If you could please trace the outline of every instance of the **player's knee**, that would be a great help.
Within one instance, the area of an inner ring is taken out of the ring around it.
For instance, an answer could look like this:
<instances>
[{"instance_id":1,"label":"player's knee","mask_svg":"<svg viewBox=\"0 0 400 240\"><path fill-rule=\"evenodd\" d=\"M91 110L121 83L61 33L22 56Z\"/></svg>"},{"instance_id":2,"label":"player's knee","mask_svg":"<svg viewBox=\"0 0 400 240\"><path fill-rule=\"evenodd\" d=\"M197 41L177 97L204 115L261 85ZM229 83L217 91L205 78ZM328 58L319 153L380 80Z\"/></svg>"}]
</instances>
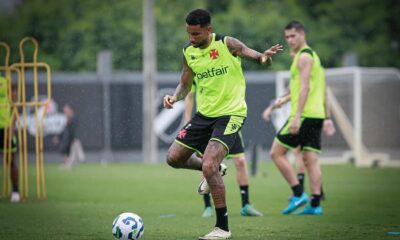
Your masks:
<instances>
[{"instance_id":1,"label":"player's knee","mask_svg":"<svg viewBox=\"0 0 400 240\"><path fill-rule=\"evenodd\" d=\"M271 159L275 161L279 156L279 153L276 149L272 148L269 153L269 154L271 158Z\"/></svg>"},{"instance_id":2,"label":"player's knee","mask_svg":"<svg viewBox=\"0 0 400 240\"><path fill-rule=\"evenodd\" d=\"M303 167L302 165L303 169L308 167L309 163L309 162L307 158L304 158L302 159L303 163Z\"/></svg>"},{"instance_id":3,"label":"player's knee","mask_svg":"<svg viewBox=\"0 0 400 240\"><path fill-rule=\"evenodd\" d=\"M203 162L202 169L203 174L206 179L216 174L218 174L218 167L220 166L217 166L211 162Z\"/></svg>"},{"instance_id":4,"label":"player's knee","mask_svg":"<svg viewBox=\"0 0 400 240\"><path fill-rule=\"evenodd\" d=\"M235 165L237 169L242 169L246 167L246 161L244 157L236 157L238 158L234 158Z\"/></svg>"},{"instance_id":5,"label":"player's knee","mask_svg":"<svg viewBox=\"0 0 400 240\"><path fill-rule=\"evenodd\" d=\"M316 155L316 153L308 151L307 151L305 152L304 153L303 160L305 165L307 166L316 164L318 163L318 159Z\"/></svg>"},{"instance_id":6,"label":"player's knee","mask_svg":"<svg viewBox=\"0 0 400 240\"><path fill-rule=\"evenodd\" d=\"M173 152L168 152L166 159L167 164L172 167L175 168L180 168L180 165L177 157L176 154L172 153Z\"/></svg>"}]
</instances>

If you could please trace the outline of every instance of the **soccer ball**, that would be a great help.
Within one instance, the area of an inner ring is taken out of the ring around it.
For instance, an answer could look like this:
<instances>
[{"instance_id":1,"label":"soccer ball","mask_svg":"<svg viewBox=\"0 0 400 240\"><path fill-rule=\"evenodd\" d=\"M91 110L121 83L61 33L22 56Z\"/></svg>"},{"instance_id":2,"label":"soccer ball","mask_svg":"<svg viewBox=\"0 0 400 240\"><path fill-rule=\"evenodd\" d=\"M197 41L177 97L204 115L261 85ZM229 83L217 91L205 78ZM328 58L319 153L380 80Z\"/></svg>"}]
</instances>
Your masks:
<instances>
[{"instance_id":1,"label":"soccer ball","mask_svg":"<svg viewBox=\"0 0 400 240\"><path fill-rule=\"evenodd\" d=\"M142 220L141 217L136 214L127 212L126 213L122 213L117 216L114 220L112 226L112 233L115 238L115 239L124 240L135 240L139 239L143 236L144 230L144 225Z\"/></svg>"}]
</instances>

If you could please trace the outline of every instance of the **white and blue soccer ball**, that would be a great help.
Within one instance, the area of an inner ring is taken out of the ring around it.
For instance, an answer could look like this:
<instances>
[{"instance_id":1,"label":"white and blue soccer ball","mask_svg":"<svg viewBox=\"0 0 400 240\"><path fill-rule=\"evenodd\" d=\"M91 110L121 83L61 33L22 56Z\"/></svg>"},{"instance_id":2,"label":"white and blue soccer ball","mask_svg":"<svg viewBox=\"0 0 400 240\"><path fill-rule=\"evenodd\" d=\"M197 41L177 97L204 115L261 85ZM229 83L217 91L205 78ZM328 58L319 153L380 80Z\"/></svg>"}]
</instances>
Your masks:
<instances>
[{"instance_id":1,"label":"white and blue soccer ball","mask_svg":"<svg viewBox=\"0 0 400 240\"><path fill-rule=\"evenodd\" d=\"M118 215L114 220L112 226L112 233L115 239L124 240L135 240L139 239L143 236L144 230L144 225L142 220L140 216L136 214L128 212L126 212Z\"/></svg>"}]
</instances>

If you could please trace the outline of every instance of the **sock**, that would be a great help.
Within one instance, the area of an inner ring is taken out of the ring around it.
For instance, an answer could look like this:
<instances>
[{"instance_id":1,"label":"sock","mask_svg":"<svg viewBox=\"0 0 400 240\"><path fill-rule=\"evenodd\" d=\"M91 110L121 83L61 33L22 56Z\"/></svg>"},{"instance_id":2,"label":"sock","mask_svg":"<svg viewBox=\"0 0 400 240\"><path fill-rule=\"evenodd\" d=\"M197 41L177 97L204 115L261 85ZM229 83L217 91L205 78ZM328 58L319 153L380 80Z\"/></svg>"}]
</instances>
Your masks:
<instances>
[{"instance_id":1,"label":"sock","mask_svg":"<svg viewBox=\"0 0 400 240\"><path fill-rule=\"evenodd\" d=\"M325 200L325 194L323 190L322 184L321 183L320 195L321 193L320 198L321 200Z\"/></svg>"},{"instance_id":2,"label":"sock","mask_svg":"<svg viewBox=\"0 0 400 240\"><path fill-rule=\"evenodd\" d=\"M205 203L205 208L210 207L211 207L210 194L210 193L203 195L204 205Z\"/></svg>"},{"instance_id":3,"label":"sock","mask_svg":"<svg viewBox=\"0 0 400 240\"><path fill-rule=\"evenodd\" d=\"M299 185L296 185L292 187L293 193L295 197L299 197L301 196L303 192L303 188L302 185L298 184Z\"/></svg>"},{"instance_id":4,"label":"sock","mask_svg":"<svg viewBox=\"0 0 400 240\"><path fill-rule=\"evenodd\" d=\"M304 188L304 182L305 174L303 173L298 173L297 176L297 178L301 186Z\"/></svg>"},{"instance_id":5,"label":"sock","mask_svg":"<svg viewBox=\"0 0 400 240\"><path fill-rule=\"evenodd\" d=\"M223 207L221 208L215 208L216 212L216 215L217 219L215 227L218 227L223 230L228 231L229 231L228 224L228 218L227 207Z\"/></svg>"},{"instance_id":6,"label":"sock","mask_svg":"<svg viewBox=\"0 0 400 240\"><path fill-rule=\"evenodd\" d=\"M311 205L312 207L316 207L320 205L320 195L312 194L311 201Z\"/></svg>"},{"instance_id":7,"label":"sock","mask_svg":"<svg viewBox=\"0 0 400 240\"><path fill-rule=\"evenodd\" d=\"M247 185L243 186L240 186L240 191L242 203L242 207L243 207L247 204L249 204L249 189L248 191L249 186Z\"/></svg>"},{"instance_id":8,"label":"sock","mask_svg":"<svg viewBox=\"0 0 400 240\"><path fill-rule=\"evenodd\" d=\"M16 184L12 186L13 190L13 192L19 192L19 188L17 184Z\"/></svg>"}]
</instances>

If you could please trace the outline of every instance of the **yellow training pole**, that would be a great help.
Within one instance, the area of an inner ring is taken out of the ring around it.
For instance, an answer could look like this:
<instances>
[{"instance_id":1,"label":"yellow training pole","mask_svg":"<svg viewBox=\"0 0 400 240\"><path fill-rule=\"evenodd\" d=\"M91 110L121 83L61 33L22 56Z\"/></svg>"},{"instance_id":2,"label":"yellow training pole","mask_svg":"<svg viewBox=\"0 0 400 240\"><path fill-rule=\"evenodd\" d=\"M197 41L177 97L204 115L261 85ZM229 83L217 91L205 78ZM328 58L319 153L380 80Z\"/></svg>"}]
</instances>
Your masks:
<instances>
[{"instance_id":1,"label":"yellow training pole","mask_svg":"<svg viewBox=\"0 0 400 240\"><path fill-rule=\"evenodd\" d=\"M4 142L4 147L3 162L4 166L3 173L3 182L2 197L11 194L11 174L10 169L12 152L6 149L11 149L12 145L13 127L17 125L17 130L19 154L19 184L21 200L27 200L29 191L28 186L28 161L27 142L28 138L27 133L27 107L33 107L35 116L35 132L36 174L36 184L37 200L46 200L46 194L44 168L44 145L43 140L44 136L43 132L46 109L51 99L51 71L49 65L45 63L38 62L37 58L38 52L38 42L33 38L27 37L22 39L19 45L21 63L15 63L9 66L10 48L6 43L0 42L0 46L6 49L5 67L0 66L0 70L5 70L8 87L9 98L5 107L12 106L11 119L17 121L9 128L5 129L3 138ZM39 100L39 86L38 67L46 69L47 100ZM34 92L33 101L27 101L26 96L26 77L25 68L33 68L33 84ZM33 60L31 63L25 62L24 43L30 42L34 45ZM12 81L11 70L16 71L18 76L17 89L17 99L13 99L12 94Z\"/></svg>"},{"instance_id":2,"label":"yellow training pole","mask_svg":"<svg viewBox=\"0 0 400 240\"><path fill-rule=\"evenodd\" d=\"M5 142L5 145L4 152L6 152L7 160L8 163L7 170L9 174L8 176L9 181L8 182L7 196L10 196L12 190L11 186L12 180L11 171L12 153L12 127L9 127L4 129L5 135L5 140L8 142ZM15 162L14 163L15 165Z\"/></svg>"},{"instance_id":3,"label":"yellow training pole","mask_svg":"<svg viewBox=\"0 0 400 240\"><path fill-rule=\"evenodd\" d=\"M46 197L45 185L43 147L43 132L45 113L51 98L51 76L50 67L45 63L37 62L38 48L38 43L34 38L26 37L20 41L20 50L21 62L18 64L13 64L13 66L17 66L21 68L21 87L22 99L21 104L22 108L24 125L23 134L24 142L26 142L27 135L26 130L26 107L30 106L34 107L35 119L35 142L36 164L36 176L37 196L38 200L45 200ZM27 102L26 99L25 84L26 86L24 69L28 67L33 68L34 97L33 102ZM40 67L45 68L47 75L47 99L43 101L39 101L39 89L38 68ZM25 63L25 57L23 49L24 45L28 41L34 44L33 63ZM39 114L39 107L43 111Z\"/></svg>"},{"instance_id":4,"label":"yellow training pole","mask_svg":"<svg viewBox=\"0 0 400 240\"><path fill-rule=\"evenodd\" d=\"M24 127L21 124L21 117L19 111L19 107L21 106L22 92L22 76L20 68L11 68L17 72L18 80L16 85L17 91L17 98L14 100L10 94L10 101L12 102L13 110L13 119L15 119L17 131L18 146L19 170L19 180L20 196L22 201L27 200L28 194L28 176L27 153L27 144L26 139L24 142L23 135L23 131ZM12 83L10 85L10 92L11 90Z\"/></svg>"},{"instance_id":5,"label":"yellow training pole","mask_svg":"<svg viewBox=\"0 0 400 240\"><path fill-rule=\"evenodd\" d=\"M19 166L19 180L20 196L21 200L25 200L28 198L25 194L25 189L27 189L27 186L25 180L27 177L27 173L23 170L25 170L24 165L24 157L23 152L24 148L22 138L22 131L23 127L21 125L21 119L18 113L18 108L13 108L13 113L15 117L17 125L17 132L18 146Z\"/></svg>"},{"instance_id":6,"label":"yellow training pole","mask_svg":"<svg viewBox=\"0 0 400 240\"><path fill-rule=\"evenodd\" d=\"M10 191L10 161L8 161L8 151L3 151L3 167L4 165L3 172L3 187L2 196L6 198L7 197L9 197ZM7 142L8 144L7 137L7 131L8 130L4 129L3 141L4 144L3 149L7 149Z\"/></svg>"},{"instance_id":7,"label":"yellow training pole","mask_svg":"<svg viewBox=\"0 0 400 240\"><path fill-rule=\"evenodd\" d=\"M41 191L40 178L41 172L40 174L40 169L39 152L39 129L40 127L38 123L38 88L38 87L37 64L36 66L37 60L38 44L36 40L32 38L29 37L23 38L20 43L20 48L21 66L23 69L26 64L25 65L24 52L24 44L28 41L32 42L34 46L33 62L33 66L34 90L34 98L35 128L35 141L36 163L36 183L37 199L40 200L41 198Z\"/></svg>"},{"instance_id":8,"label":"yellow training pole","mask_svg":"<svg viewBox=\"0 0 400 240\"><path fill-rule=\"evenodd\" d=\"M16 66L20 68L21 74L21 85L19 86L21 93L21 100L20 104L22 108L22 135L23 157L23 165L21 166L23 169L24 174L23 175L25 188L24 189L23 195L24 199L27 199L29 195L28 174L28 168L27 147L27 123L26 118L27 120L26 107L26 94L25 87L26 83L25 79L25 75L24 56L23 51L21 48L21 42L20 45L20 49L21 63Z\"/></svg>"}]
</instances>

